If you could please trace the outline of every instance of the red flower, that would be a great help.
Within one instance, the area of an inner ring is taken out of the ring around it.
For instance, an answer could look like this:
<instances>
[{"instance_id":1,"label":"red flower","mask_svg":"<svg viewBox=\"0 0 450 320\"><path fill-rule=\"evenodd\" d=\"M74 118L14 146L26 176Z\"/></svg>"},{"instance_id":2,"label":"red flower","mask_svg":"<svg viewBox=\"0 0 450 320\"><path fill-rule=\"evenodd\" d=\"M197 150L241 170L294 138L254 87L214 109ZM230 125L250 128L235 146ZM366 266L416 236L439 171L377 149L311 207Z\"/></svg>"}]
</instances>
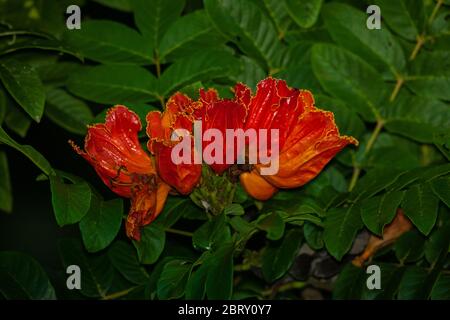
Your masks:
<instances>
[{"instance_id":1,"label":"red flower","mask_svg":"<svg viewBox=\"0 0 450 320\"><path fill-rule=\"evenodd\" d=\"M176 164L172 158L172 152L176 145L182 142L186 137L180 136L177 142L170 139L175 130L180 129L184 129L187 133L192 134L192 129L194 119L192 114L199 105L194 103L190 98L183 94L177 93L170 98L163 113L158 111L150 112L147 116L147 134L150 139L148 142L148 149L155 155L158 174L164 181L173 187L181 194L189 194L198 183L201 175L201 164L194 163L194 139L190 139L191 147L191 153L187 156L188 162Z\"/></svg>"},{"instance_id":2,"label":"red flower","mask_svg":"<svg viewBox=\"0 0 450 320\"><path fill-rule=\"evenodd\" d=\"M279 158L274 160L278 162L279 171L272 175L261 175L261 169L268 166L260 163L254 166L254 171L246 175L241 175L241 182L248 193L257 199L264 200L269 199L278 188L294 188L302 186L317 176L327 163L341 150L347 145L359 143L354 138L340 135L334 120L333 113L317 109L314 105L313 95L308 91L289 88L285 81L268 78L258 84L257 92L250 102L249 112L245 128L264 129L279 129ZM264 183L256 183L262 179L264 179ZM265 184L270 183L273 189ZM265 192L257 189L262 188ZM272 150L268 149L270 154Z\"/></svg>"},{"instance_id":3,"label":"red flower","mask_svg":"<svg viewBox=\"0 0 450 320\"><path fill-rule=\"evenodd\" d=\"M222 174L231 164L227 164L227 155L232 154L232 159L235 163L237 156L237 142L227 146L225 142L226 134L226 129L243 129L245 120L247 113L247 108L251 97L251 93L249 88L241 84L237 84L234 89L235 99L219 99L217 91L212 89L206 90L200 89L200 99L201 107L196 109L194 113L196 119L202 121L202 138L207 130L213 129L218 130L224 140L216 141L212 137L210 140L202 139L202 146L203 152L211 155L213 159L219 160L212 163L208 163L213 170L218 174ZM215 153L220 149L220 154ZM211 151L207 146L211 146ZM215 148L216 144L219 147Z\"/></svg>"},{"instance_id":4,"label":"red flower","mask_svg":"<svg viewBox=\"0 0 450 320\"><path fill-rule=\"evenodd\" d=\"M84 157L94 168L104 183L113 191L119 195L131 199L131 206L126 225L127 235L136 240L140 239L140 227L147 225L156 218L162 209L170 188L158 178L150 157L142 148L138 140L138 133L141 129L141 124L138 116L124 106L115 106L108 111L105 123L93 125L88 128L88 133L85 139L85 151L83 151L72 142L70 142L77 153Z\"/></svg>"}]
</instances>

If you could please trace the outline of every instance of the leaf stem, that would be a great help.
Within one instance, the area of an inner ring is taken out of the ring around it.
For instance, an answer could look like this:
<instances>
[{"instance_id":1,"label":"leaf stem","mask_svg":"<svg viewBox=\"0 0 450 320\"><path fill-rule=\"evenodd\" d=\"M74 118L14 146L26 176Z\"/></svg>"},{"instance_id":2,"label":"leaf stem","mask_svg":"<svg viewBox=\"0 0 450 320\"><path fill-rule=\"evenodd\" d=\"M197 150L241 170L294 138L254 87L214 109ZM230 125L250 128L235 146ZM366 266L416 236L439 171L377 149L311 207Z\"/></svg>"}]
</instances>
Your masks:
<instances>
[{"instance_id":1,"label":"leaf stem","mask_svg":"<svg viewBox=\"0 0 450 320\"><path fill-rule=\"evenodd\" d=\"M437 0L437 2L435 6L429 19L428 23L431 24L435 18L439 10L439 9L443 3L443 0Z\"/></svg>"},{"instance_id":2,"label":"leaf stem","mask_svg":"<svg viewBox=\"0 0 450 320\"><path fill-rule=\"evenodd\" d=\"M264 296L268 296L272 298L278 293L288 291L294 289L300 289L306 286L307 284L306 282L300 281L293 281L291 282L285 283L281 285L275 285L272 287L262 292L263 297Z\"/></svg>"},{"instance_id":3,"label":"leaf stem","mask_svg":"<svg viewBox=\"0 0 450 320\"><path fill-rule=\"evenodd\" d=\"M409 58L410 61L414 60L416 57L421 48L425 42L426 39L424 34L422 34L417 36L416 44Z\"/></svg>"},{"instance_id":4,"label":"leaf stem","mask_svg":"<svg viewBox=\"0 0 450 320\"><path fill-rule=\"evenodd\" d=\"M119 298L126 295L132 291L141 286L135 286L130 288L117 292L104 296L103 296L101 300L110 300Z\"/></svg>"},{"instance_id":5,"label":"leaf stem","mask_svg":"<svg viewBox=\"0 0 450 320\"><path fill-rule=\"evenodd\" d=\"M165 231L171 233L181 235L188 237L192 237L194 233L186 231L182 230L175 229L171 228L166 228Z\"/></svg>"},{"instance_id":6,"label":"leaf stem","mask_svg":"<svg viewBox=\"0 0 450 320\"><path fill-rule=\"evenodd\" d=\"M393 102L398 94L401 88L405 81L403 77L399 76L397 78L396 84L392 93L389 100L391 102Z\"/></svg>"}]
</instances>

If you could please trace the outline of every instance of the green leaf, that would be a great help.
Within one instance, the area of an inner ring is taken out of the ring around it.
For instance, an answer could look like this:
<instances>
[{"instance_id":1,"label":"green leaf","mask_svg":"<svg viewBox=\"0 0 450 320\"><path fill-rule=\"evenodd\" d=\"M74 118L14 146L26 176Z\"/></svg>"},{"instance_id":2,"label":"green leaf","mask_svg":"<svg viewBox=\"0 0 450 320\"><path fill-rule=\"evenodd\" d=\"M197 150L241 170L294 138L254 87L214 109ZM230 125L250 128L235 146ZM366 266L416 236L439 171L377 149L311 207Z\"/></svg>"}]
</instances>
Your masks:
<instances>
[{"instance_id":1,"label":"green leaf","mask_svg":"<svg viewBox=\"0 0 450 320\"><path fill-rule=\"evenodd\" d=\"M4 122L8 129L9 129L18 135L23 138L25 137L32 123L32 119L18 106L14 103L10 107L8 112L5 118Z\"/></svg>"},{"instance_id":2,"label":"green leaf","mask_svg":"<svg viewBox=\"0 0 450 320\"><path fill-rule=\"evenodd\" d=\"M163 36L172 23L179 17L185 5L185 0L173 0L169 1L161 0L131 0L133 5L134 19L136 25L144 36L148 39L151 48L157 49Z\"/></svg>"},{"instance_id":3,"label":"green leaf","mask_svg":"<svg viewBox=\"0 0 450 320\"><path fill-rule=\"evenodd\" d=\"M5 151L0 151L0 210L10 213L12 212L13 203L13 199L11 183L8 161Z\"/></svg>"},{"instance_id":4,"label":"green leaf","mask_svg":"<svg viewBox=\"0 0 450 320\"><path fill-rule=\"evenodd\" d=\"M406 215L410 218L413 223L423 234L428 235L432 229L436 221L439 200L434 194L429 184L427 183L413 185L407 190L402 203L402 207Z\"/></svg>"},{"instance_id":5,"label":"green leaf","mask_svg":"<svg viewBox=\"0 0 450 320\"><path fill-rule=\"evenodd\" d=\"M250 56L254 58L265 68L276 68L276 56L282 48L281 43L278 38L277 32L272 23L261 8L251 1L241 0L205 0L204 3L205 8L211 20L218 29L238 45L240 49Z\"/></svg>"},{"instance_id":6,"label":"green leaf","mask_svg":"<svg viewBox=\"0 0 450 320\"><path fill-rule=\"evenodd\" d=\"M192 266L191 264L183 260L173 260L167 263L166 263L157 284L157 294L159 299L163 300L180 298L184 295L186 284L188 280Z\"/></svg>"},{"instance_id":7,"label":"green leaf","mask_svg":"<svg viewBox=\"0 0 450 320\"><path fill-rule=\"evenodd\" d=\"M165 96L176 89L191 83L201 80L203 81L214 78L223 77L235 73L239 67L239 61L227 52L215 50L206 50L195 55L180 59L166 69L160 79L160 95Z\"/></svg>"},{"instance_id":8,"label":"green leaf","mask_svg":"<svg viewBox=\"0 0 450 320\"><path fill-rule=\"evenodd\" d=\"M227 226L226 217L225 215L219 215L211 220L206 222L199 228L194 232L192 239L193 246L197 249L210 250L217 244L220 244L229 241L231 237L229 227Z\"/></svg>"},{"instance_id":9,"label":"green leaf","mask_svg":"<svg viewBox=\"0 0 450 320\"><path fill-rule=\"evenodd\" d=\"M450 300L450 289L449 291L450 285L450 275L441 273L437 281L432 290L431 297L432 300Z\"/></svg>"},{"instance_id":10,"label":"green leaf","mask_svg":"<svg viewBox=\"0 0 450 320\"><path fill-rule=\"evenodd\" d=\"M379 106L380 100L385 93L385 86L381 77L376 70L359 57L345 50L333 45L323 44L317 44L312 47L311 58L313 70L317 78L325 90L334 96L344 101L353 101L349 106L363 117L366 121L372 121L379 116Z\"/></svg>"},{"instance_id":11,"label":"green leaf","mask_svg":"<svg viewBox=\"0 0 450 320\"><path fill-rule=\"evenodd\" d=\"M267 281L272 282L282 277L290 268L296 256L303 238L302 233L299 229L291 229L286 234L283 239L278 242L273 242L268 245L263 252L262 261L262 270L264 277Z\"/></svg>"},{"instance_id":12,"label":"green leaf","mask_svg":"<svg viewBox=\"0 0 450 320\"><path fill-rule=\"evenodd\" d=\"M133 243L136 248L138 253L139 261L144 264L152 264L156 262L161 254L164 248L165 242L165 232L163 228L155 223L151 223L153 224L148 225L141 229L141 241L133 241Z\"/></svg>"},{"instance_id":13,"label":"green leaf","mask_svg":"<svg viewBox=\"0 0 450 320\"><path fill-rule=\"evenodd\" d=\"M437 179L431 181L431 186L434 193L449 207L450 207L450 178L449 176Z\"/></svg>"},{"instance_id":14,"label":"green leaf","mask_svg":"<svg viewBox=\"0 0 450 320\"><path fill-rule=\"evenodd\" d=\"M128 280L133 283L138 284L144 284L149 282L149 276L145 269L140 265L137 257L135 248L127 242L121 241L115 241L111 246L108 251L108 256L115 268Z\"/></svg>"},{"instance_id":15,"label":"green leaf","mask_svg":"<svg viewBox=\"0 0 450 320\"><path fill-rule=\"evenodd\" d=\"M149 71L137 66L102 65L94 67L87 67L71 75L67 83L68 89L74 94L91 101L99 103L112 104L121 104L145 102L155 100L157 96L156 91L157 86L155 77Z\"/></svg>"},{"instance_id":16,"label":"green leaf","mask_svg":"<svg viewBox=\"0 0 450 320\"><path fill-rule=\"evenodd\" d=\"M401 176L402 172L395 168L389 168L383 167L370 170L358 181L353 190L349 198L352 199L362 199L369 198L373 196L384 189L390 186Z\"/></svg>"},{"instance_id":17,"label":"green leaf","mask_svg":"<svg viewBox=\"0 0 450 320\"><path fill-rule=\"evenodd\" d=\"M151 49L143 36L136 31L122 24L112 21L90 20L83 23L82 28L76 31L70 30L66 32L65 37L66 42L80 51L83 56L92 60L105 63L136 64L142 65L151 64L152 60L152 53Z\"/></svg>"},{"instance_id":18,"label":"green leaf","mask_svg":"<svg viewBox=\"0 0 450 320\"><path fill-rule=\"evenodd\" d=\"M61 227L65 225L73 224L79 222L88 213L91 203L92 195L92 191L88 183L79 178L61 172L62 176L57 175L53 176L50 176L50 183L53 209L57 223ZM68 184L64 182L63 177L71 182Z\"/></svg>"},{"instance_id":19,"label":"green leaf","mask_svg":"<svg viewBox=\"0 0 450 320\"><path fill-rule=\"evenodd\" d=\"M201 209L196 206L189 198L183 197L176 197L172 196L167 198L164 208L155 221L157 223L165 228L169 228L173 225L186 213L199 212L203 213Z\"/></svg>"},{"instance_id":20,"label":"green leaf","mask_svg":"<svg viewBox=\"0 0 450 320\"><path fill-rule=\"evenodd\" d=\"M416 261L422 257L424 252L425 238L424 236L415 230L413 230L403 234L395 243L394 250L397 258L402 264Z\"/></svg>"},{"instance_id":21,"label":"green leaf","mask_svg":"<svg viewBox=\"0 0 450 320\"><path fill-rule=\"evenodd\" d=\"M385 121L384 127L390 132L402 135L420 142L429 143L434 141L435 134L444 131L450 131L450 110L447 104L436 99L425 98L410 94L403 91L394 102L386 104L382 111L383 117Z\"/></svg>"},{"instance_id":22,"label":"green leaf","mask_svg":"<svg viewBox=\"0 0 450 320\"><path fill-rule=\"evenodd\" d=\"M206 293L209 300L226 300L231 298L233 290L233 256L235 248L233 244L225 244L215 252L206 263L208 266L208 273L206 281Z\"/></svg>"},{"instance_id":23,"label":"green leaf","mask_svg":"<svg viewBox=\"0 0 450 320\"><path fill-rule=\"evenodd\" d=\"M383 233L384 226L388 224L392 221L395 216L397 210L404 196L404 192L400 191L396 191L392 192L386 192L379 196L373 197L362 202L361 207L361 217L363 221L366 226L371 232L381 236Z\"/></svg>"},{"instance_id":24,"label":"green leaf","mask_svg":"<svg viewBox=\"0 0 450 320\"><path fill-rule=\"evenodd\" d=\"M309 28L313 26L317 21L322 4L323 0L312 0L308 1L296 0L285 0L287 10L292 19L302 28Z\"/></svg>"},{"instance_id":25,"label":"green leaf","mask_svg":"<svg viewBox=\"0 0 450 320\"><path fill-rule=\"evenodd\" d=\"M76 98L67 93L66 91L58 88L49 88L47 91L47 97L45 113L51 120L63 128L70 132L81 135L86 134L88 124L92 123L93 115L90 109L83 101Z\"/></svg>"},{"instance_id":26,"label":"green leaf","mask_svg":"<svg viewBox=\"0 0 450 320\"><path fill-rule=\"evenodd\" d=\"M207 266L203 265L196 270L197 271L192 272L186 285L185 292L185 298L188 300L201 300L204 298L206 291L206 281L208 274L208 270Z\"/></svg>"},{"instance_id":27,"label":"green leaf","mask_svg":"<svg viewBox=\"0 0 450 320\"><path fill-rule=\"evenodd\" d=\"M446 158L450 161L450 133L442 132L444 133L437 133L434 135L433 142L436 146Z\"/></svg>"},{"instance_id":28,"label":"green leaf","mask_svg":"<svg viewBox=\"0 0 450 320\"><path fill-rule=\"evenodd\" d=\"M413 63L413 67L409 75L405 78L407 86L418 95L428 98L437 99L450 100L450 52L444 51L435 51L430 53L422 52Z\"/></svg>"},{"instance_id":29,"label":"green leaf","mask_svg":"<svg viewBox=\"0 0 450 320\"><path fill-rule=\"evenodd\" d=\"M430 264L432 268L434 267L439 260L446 256L449 251L450 247L450 225L446 224L437 230L432 233L425 246L425 256L427 260Z\"/></svg>"},{"instance_id":30,"label":"green leaf","mask_svg":"<svg viewBox=\"0 0 450 320\"><path fill-rule=\"evenodd\" d=\"M400 287L399 285L398 299L403 300L422 300L429 299L432 289L436 282L439 275L439 270L434 270L428 271L418 266L412 266L407 268L401 280Z\"/></svg>"},{"instance_id":31,"label":"green leaf","mask_svg":"<svg viewBox=\"0 0 450 320\"><path fill-rule=\"evenodd\" d=\"M29 49L39 49L43 50L56 51L60 53L65 53L70 55L82 61L83 61L82 55L76 49L69 46L58 40L52 39L43 39L37 38L39 39L34 39L22 41L17 41L10 45L0 48L0 55L9 54L13 53L20 50Z\"/></svg>"},{"instance_id":32,"label":"green leaf","mask_svg":"<svg viewBox=\"0 0 450 320\"><path fill-rule=\"evenodd\" d=\"M255 90L258 82L262 80L266 77L266 72L258 65L256 61L246 56L240 56L240 60L242 68L239 73L232 77L234 81L244 83L251 88Z\"/></svg>"},{"instance_id":33,"label":"green leaf","mask_svg":"<svg viewBox=\"0 0 450 320\"><path fill-rule=\"evenodd\" d=\"M450 173L450 164L448 163L441 165L435 165L423 168L424 167L409 170L399 175L395 182L391 184L388 188L388 190L400 190L416 182L430 181L444 175Z\"/></svg>"},{"instance_id":34,"label":"green leaf","mask_svg":"<svg viewBox=\"0 0 450 320\"><path fill-rule=\"evenodd\" d=\"M24 254L16 252L2 251L0 254L0 295L9 300L52 300L56 299L55 291L44 270L36 260Z\"/></svg>"},{"instance_id":35,"label":"green leaf","mask_svg":"<svg viewBox=\"0 0 450 320\"><path fill-rule=\"evenodd\" d=\"M292 22L287 11L286 5L285 1L271 0L263 0L265 6L277 29L279 38L282 39L286 33L289 27Z\"/></svg>"},{"instance_id":36,"label":"green leaf","mask_svg":"<svg viewBox=\"0 0 450 320\"><path fill-rule=\"evenodd\" d=\"M40 169L47 175L55 174L47 160L37 151L32 147L28 145L21 145L16 142L0 127L0 142L10 146L23 154L27 157Z\"/></svg>"},{"instance_id":37,"label":"green leaf","mask_svg":"<svg viewBox=\"0 0 450 320\"><path fill-rule=\"evenodd\" d=\"M424 2L421 0L400 0L396 1L384 0L376 0L372 2L380 7L383 19L393 31L406 39L415 41L418 35L422 32L424 20L424 10L423 6Z\"/></svg>"},{"instance_id":38,"label":"green leaf","mask_svg":"<svg viewBox=\"0 0 450 320\"><path fill-rule=\"evenodd\" d=\"M348 207L334 208L327 212L324 224L324 234L323 236L326 247L330 254L340 261L344 255L351 247L353 241L358 231L362 227L361 214L360 208L358 204L350 204Z\"/></svg>"},{"instance_id":39,"label":"green leaf","mask_svg":"<svg viewBox=\"0 0 450 320\"><path fill-rule=\"evenodd\" d=\"M13 59L0 59L0 78L7 90L19 105L37 122L39 122L44 111L45 97L45 93L44 88L40 79L34 68L26 64Z\"/></svg>"},{"instance_id":40,"label":"green leaf","mask_svg":"<svg viewBox=\"0 0 450 320\"><path fill-rule=\"evenodd\" d=\"M61 239L58 244L58 250L65 268L71 265L79 266L81 273L81 293L88 297L105 297L112 284L114 270L107 256L106 255L96 256L86 255L83 249L81 242L75 239Z\"/></svg>"},{"instance_id":41,"label":"green leaf","mask_svg":"<svg viewBox=\"0 0 450 320\"><path fill-rule=\"evenodd\" d=\"M393 75L400 74L404 68L406 63L403 51L401 47L396 40L390 33L387 28L383 28L376 30L371 30L366 27L367 14L348 5L336 3L332 3L324 6L323 13L324 21L328 31L333 39L340 45L358 55L368 63L373 66L379 71L383 71L387 65Z\"/></svg>"},{"instance_id":42,"label":"green leaf","mask_svg":"<svg viewBox=\"0 0 450 320\"><path fill-rule=\"evenodd\" d=\"M336 281L333 292L333 299L340 300L348 299L349 300L357 300L361 299L362 294L367 276L363 269L355 266L351 263L347 263L343 269L340 273Z\"/></svg>"},{"instance_id":43,"label":"green leaf","mask_svg":"<svg viewBox=\"0 0 450 320\"><path fill-rule=\"evenodd\" d=\"M401 279L406 268L397 266L396 264L383 263L376 264L380 267L381 281L381 288L373 290L368 289L366 284L363 287L363 291L361 299L367 299L388 300L392 300L394 299L399 287ZM364 280L371 275L367 274Z\"/></svg>"},{"instance_id":44,"label":"green leaf","mask_svg":"<svg viewBox=\"0 0 450 320\"><path fill-rule=\"evenodd\" d=\"M84 244L88 252L96 252L105 248L113 241L120 229L123 213L123 203L122 199L116 199L108 201L104 201L98 196L92 194L89 211L87 213L80 222L79 226Z\"/></svg>"},{"instance_id":45,"label":"green leaf","mask_svg":"<svg viewBox=\"0 0 450 320\"><path fill-rule=\"evenodd\" d=\"M305 239L309 247L310 247L314 250L318 250L322 249L324 245L323 236L323 229L314 224L309 222L305 222L303 230Z\"/></svg>"},{"instance_id":46,"label":"green leaf","mask_svg":"<svg viewBox=\"0 0 450 320\"><path fill-rule=\"evenodd\" d=\"M241 204L234 203L232 204L231 204L224 209L224 214L227 215L241 215L245 214L245 211Z\"/></svg>"},{"instance_id":47,"label":"green leaf","mask_svg":"<svg viewBox=\"0 0 450 320\"><path fill-rule=\"evenodd\" d=\"M168 60L174 60L190 54L194 52L202 50L208 47L213 48L214 46L218 46L226 40L218 33L209 20L204 10L197 10L178 19L172 24L164 35L159 46L159 54L161 59Z\"/></svg>"},{"instance_id":48,"label":"green leaf","mask_svg":"<svg viewBox=\"0 0 450 320\"><path fill-rule=\"evenodd\" d=\"M92 0L99 3L105 6L115 9L127 12L131 11L131 0Z\"/></svg>"},{"instance_id":49,"label":"green leaf","mask_svg":"<svg viewBox=\"0 0 450 320\"><path fill-rule=\"evenodd\" d=\"M256 222L256 226L261 230L266 231L266 235L269 240L278 240L283 236L285 228L285 224L279 213L273 212L274 213L269 213L265 215L261 215Z\"/></svg>"}]
</instances>

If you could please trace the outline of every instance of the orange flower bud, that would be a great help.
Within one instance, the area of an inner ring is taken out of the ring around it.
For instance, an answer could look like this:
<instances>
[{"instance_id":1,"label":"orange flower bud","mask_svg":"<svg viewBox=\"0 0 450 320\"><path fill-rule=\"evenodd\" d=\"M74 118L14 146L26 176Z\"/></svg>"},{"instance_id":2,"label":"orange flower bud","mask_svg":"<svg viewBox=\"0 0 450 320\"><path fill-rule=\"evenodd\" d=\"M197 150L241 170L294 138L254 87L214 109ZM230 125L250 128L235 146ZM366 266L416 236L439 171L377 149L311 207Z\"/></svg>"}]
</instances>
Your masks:
<instances>
[{"instance_id":1,"label":"orange flower bud","mask_svg":"<svg viewBox=\"0 0 450 320\"><path fill-rule=\"evenodd\" d=\"M249 195L258 200L264 201L269 199L277 192L277 188L268 182L258 174L256 170L249 172L245 172L240 175L240 181L244 189Z\"/></svg>"}]
</instances>

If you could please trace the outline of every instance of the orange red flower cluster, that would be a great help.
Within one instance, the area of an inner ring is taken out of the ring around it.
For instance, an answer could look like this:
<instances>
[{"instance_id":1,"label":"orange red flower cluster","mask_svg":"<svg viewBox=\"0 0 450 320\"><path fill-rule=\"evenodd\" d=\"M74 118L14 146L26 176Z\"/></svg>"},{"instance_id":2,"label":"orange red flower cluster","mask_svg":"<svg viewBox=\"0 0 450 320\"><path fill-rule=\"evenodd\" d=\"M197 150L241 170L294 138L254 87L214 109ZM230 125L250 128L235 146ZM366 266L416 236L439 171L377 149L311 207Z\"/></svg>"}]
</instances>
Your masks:
<instances>
[{"instance_id":1,"label":"orange red flower cluster","mask_svg":"<svg viewBox=\"0 0 450 320\"><path fill-rule=\"evenodd\" d=\"M261 169L270 164L258 163L252 166L252 171L240 173L240 181L247 193L258 200L267 200L280 188L295 188L303 185L318 175L325 165L341 150L348 144L358 144L353 137L340 136L332 113L315 108L313 95L308 91L289 88L285 81L272 78L268 78L258 83L257 92L253 95L248 87L240 83L234 87L234 99L220 99L216 90L200 90L199 100L193 100L184 94L176 93L169 99L163 112L151 112L146 116L148 141L147 146L153 157L145 152L138 141L138 133L141 129L141 122L136 114L124 106L116 106L109 110L104 124L97 124L89 127L85 142L85 152L73 145L74 149L92 165L105 184L118 195L131 199L131 206L126 225L127 235L136 240L140 240L140 228L152 222L161 211L170 190L187 196L199 183L201 176L201 164L194 160L197 151L193 147L190 155L192 162L176 164L172 161L172 150L188 136L179 136L178 140L173 141L173 134L182 128L192 136L194 121L202 121L202 130L215 129L225 134L226 129L278 129L279 157L272 161L277 161L279 170L275 175L261 175ZM216 174L223 174L232 164L224 162L209 164ZM236 145L229 146L224 144L222 152L223 157L232 152L234 159L244 150L238 150ZM201 141L204 150L213 142L206 140Z\"/></svg>"}]
</instances>

